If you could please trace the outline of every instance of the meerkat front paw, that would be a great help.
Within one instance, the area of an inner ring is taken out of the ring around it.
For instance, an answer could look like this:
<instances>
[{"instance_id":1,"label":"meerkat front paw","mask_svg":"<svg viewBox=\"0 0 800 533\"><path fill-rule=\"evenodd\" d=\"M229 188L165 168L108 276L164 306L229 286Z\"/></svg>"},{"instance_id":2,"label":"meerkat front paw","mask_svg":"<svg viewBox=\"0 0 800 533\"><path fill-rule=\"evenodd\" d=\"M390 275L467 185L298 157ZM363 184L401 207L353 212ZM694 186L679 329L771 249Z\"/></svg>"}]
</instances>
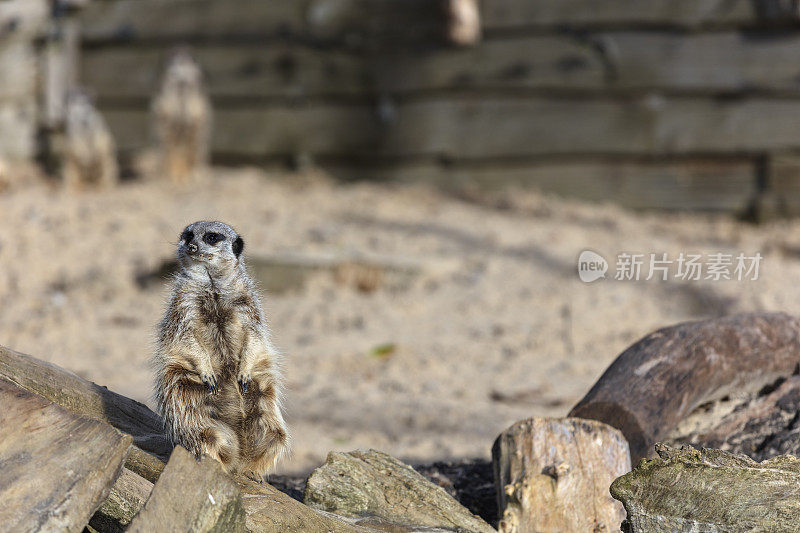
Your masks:
<instances>
[{"instance_id":1,"label":"meerkat front paw","mask_svg":"<svg viewBox=\"0 0 800 533\"><path fill-rule=\"evenodd\" d=\"M212 395L216 395L219 391L218 384L218 380L214 374L202 374L201 377L202 382L206 385Z\"/></svg>"},{"instance_id":2,"label":"meerkat front paw","mask_svg":"<svg viewBox=\"0 0 800 533\"><path fill-rule=\"evenodd\" d=\"M241 393L245 395L252 380L252 379L249 373L245 373L241 372L237 379Z\"/></svg>"}]
</instances>

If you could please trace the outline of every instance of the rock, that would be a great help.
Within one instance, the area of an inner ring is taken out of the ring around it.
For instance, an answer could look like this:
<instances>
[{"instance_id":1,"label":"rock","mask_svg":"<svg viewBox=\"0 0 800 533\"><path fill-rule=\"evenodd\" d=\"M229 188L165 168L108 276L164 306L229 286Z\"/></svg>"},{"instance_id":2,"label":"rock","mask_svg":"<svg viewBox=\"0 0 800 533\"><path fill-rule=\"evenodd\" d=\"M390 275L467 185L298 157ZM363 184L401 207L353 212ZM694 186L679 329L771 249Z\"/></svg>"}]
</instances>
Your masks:
<instances>
[{"instance_id":1,"label":"rock","mask_svg":"<svg viewBox=\"0 0 800 533\"><path fill-rule=\"evenodd\" d=\"M384 453L373 450L359 451L346 453L330 452L326 464L314 471L308 480L305 493L305 503L312 507L328 512L360 519L355 524L378 524L382 522L407 526L449 529L476 532L487 532L494 531L487 523L472 514L441 488L432 484L409 466Z\"/></svg>"},{"instance_id":2,"label":"rock","mask_svg":"<svg viewBox=\"0 0 800 533\"><path fill-rule=\"evenodd\" d=\"M655 443L663 440L683 418L700 405L740 390L756 390L780 377L791 375L800 361L800 319L781 313L754 313L680 324L659 330L643 338L619 355L588 393L570 412L570 416L598 420L620 429L629 442L633 460L647 456Z\"/></svg>"},{"instance_id":3,"label":"rock","mask_svg":"<svg viewBox=\"0 0 800 533\"><path fill-rule=\"evenodd\" d=\"M792 456L781 456L758 463L745 456L712 449L697 450L690 447L678 449L658 444L656 448L659 458L642 461L633 471L615 480L611 487L611 495L623 503L628 515L623 530L632 533L662 531L691 531L714 532L747 531L797 531L800 514L800 460Z\"/></svg>"},{"instance_id":4,"label":"rock","mask_svg":"<svg viewBox=\"0 0 800 533\"><path fill-rule=\"evenodd\" d=\"M132 533L147 533L155 531L186 531L230 533L245 533L245 515L239 490L235 482L224 472L220 463L206 456L197 462L193 455L181 447L176 447L143 508L133 519L128 530Z\"/></svg>"},{"instance_id":5,"label":"rock","mask_svg":"<svg viewBox=\"0 0 800 533\"><path fill-rule=\"evenodd\" d=\"M625 514L623 507L610 497L609 488L613 480L631 469L628 443L618 430L600 422L573 418L558 419L544 418L532 418L514 424L497 438L492 451L494 460L498 505L500 516L499 531L507 533L543 531L612 531L617 529Z\"/></svg>"}]
</instances>

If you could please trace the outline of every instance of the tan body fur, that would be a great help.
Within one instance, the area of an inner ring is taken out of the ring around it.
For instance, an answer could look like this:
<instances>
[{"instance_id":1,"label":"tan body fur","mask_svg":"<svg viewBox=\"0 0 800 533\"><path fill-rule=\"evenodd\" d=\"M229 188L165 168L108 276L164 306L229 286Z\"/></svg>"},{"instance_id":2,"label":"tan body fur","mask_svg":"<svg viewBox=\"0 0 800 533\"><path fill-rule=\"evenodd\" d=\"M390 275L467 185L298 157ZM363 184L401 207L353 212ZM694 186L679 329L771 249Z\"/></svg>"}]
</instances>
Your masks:
<instances>
[{"instance_id":1,"label":"tan body fur","mask_svg":"<svg viewBox=\"0 0 800 533\"><path fill-rule=\"evenodd\" d=\"M201 71L190 55L183 50L174 54L166 70L161 88L153 103L153 113L159 153L160 172L176 183L184 183L190 181L205 170L208 164L211 120L211 106L203 88Z\"/></svg>"},{"instance_id":2,"label":"tan body fur","mask_svg":"<svg viewBox=\"0 0 800 533\"><path fill-rule=\"evenodd\" d=\"M81 93L74 93L68 99L66 109L66 134L62 173L65 186L73 191L88 188L107 188L113 186L118 180L118 168L116 156L116 145L101 114L96 110L87 96Z\"/></svg>"},{"instance_id":3,"label":"tan body fur","mask_svg":"<svg viewBox=\"0 0 800 533\"><path fill-rule=\"evenodd\" d=\"M182 235L179 252L182 268L176 277L168 308L160 325L154 364L156 371L156 400L173 442L183 446L198 456L205 453L219 460L227 470L262 477L287 450L289 437L280 406L282 383L279 354L272 345L254 284L248 276L240 257L242 244L236 253L231 251L232 243L241 240L232 229L220 223L198 222L187 227ZM226 236L225 240L213 247L202 241L202 234L212 232ZM198 249L193 255L182 251L193 245ZM186 241L187 232L191 232L195 238Z\"/></svg>"}]
</instances>

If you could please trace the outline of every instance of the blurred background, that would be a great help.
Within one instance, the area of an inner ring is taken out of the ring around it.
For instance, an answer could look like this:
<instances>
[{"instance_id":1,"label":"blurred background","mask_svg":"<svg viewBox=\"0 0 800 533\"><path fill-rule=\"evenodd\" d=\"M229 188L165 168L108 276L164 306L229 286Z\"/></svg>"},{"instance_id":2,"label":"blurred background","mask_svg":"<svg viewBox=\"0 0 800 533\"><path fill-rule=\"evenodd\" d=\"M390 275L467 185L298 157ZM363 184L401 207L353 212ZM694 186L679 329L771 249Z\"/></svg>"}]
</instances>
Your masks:
<instances>
[{"instance_id":1,"label":"blurred background","mask_svg":"<svg viewBox=\"0 0 800 533\"><path fill-rule=\"evenodd\" d=\"M794 0L0 0L0 344L50 361L152 406L149 359L179 232L195 219L223 219L244 236L249 267L262 285L277 344L287 354L287 412L295 437L294 456L281 467L284 472L307 472L334 449L379 448L409 462L488 456L493 438L515 420L535 415L565 415L622 349L655 328L685 320L761 309L800 313L800 226L793 217L800 212L800 9ZM208 106L206 149L190 179L169 179L163 171L165 137L156 101L175 53L193 58L202 74L201 92ZM763 255L758 280L666 279L614 280L615 260L620 253ZM76 91L85 94L103 141L89 147L113 155L112 182L65 187L70 162L81 158L68 105ZM577 278L577 257L589 248L610 262L607 278L587 285Z\"/></svg>"}]
</instances>

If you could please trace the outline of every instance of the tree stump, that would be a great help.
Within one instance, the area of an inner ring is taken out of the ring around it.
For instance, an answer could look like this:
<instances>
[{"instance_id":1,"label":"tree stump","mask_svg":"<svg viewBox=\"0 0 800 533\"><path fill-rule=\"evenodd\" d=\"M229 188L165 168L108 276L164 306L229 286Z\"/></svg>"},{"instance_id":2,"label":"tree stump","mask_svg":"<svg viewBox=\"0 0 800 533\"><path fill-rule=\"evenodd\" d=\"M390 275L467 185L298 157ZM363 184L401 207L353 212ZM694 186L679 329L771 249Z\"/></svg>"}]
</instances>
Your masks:
<instances>
[{"instance_id":1,"label":"tree stump","mask_svg":"<svg viewBox=\"0 0 800 533\"><path fill-rule=\"evenodd\" d=\"M556 531L616 531L625 515L623 507L610 497L609 488L613 480L631 469L628 443L619 431L601 422L571 418L562 419L532 418L515 424L501 434L495 442L492 450L500 520L498 530L505 533L547 532Z\"/></svg>"},{"instance_id":2,"label":"tree stump","mask_svg":"<svg viewBox=\"0 0 800 533\"><path fill-rule=\"evenodd\" d=\"M602 421L622 431L629 443L634 462L647 456L655 443L662 440L687 415L700 405L735 391L749 388L756 390L780 377L791 375L800 362L800 320L782 313L755 313L681 324L656 331L637 342L619 355L588 393L572 410L570 416Z\"/></svg>"}]
</instances>

